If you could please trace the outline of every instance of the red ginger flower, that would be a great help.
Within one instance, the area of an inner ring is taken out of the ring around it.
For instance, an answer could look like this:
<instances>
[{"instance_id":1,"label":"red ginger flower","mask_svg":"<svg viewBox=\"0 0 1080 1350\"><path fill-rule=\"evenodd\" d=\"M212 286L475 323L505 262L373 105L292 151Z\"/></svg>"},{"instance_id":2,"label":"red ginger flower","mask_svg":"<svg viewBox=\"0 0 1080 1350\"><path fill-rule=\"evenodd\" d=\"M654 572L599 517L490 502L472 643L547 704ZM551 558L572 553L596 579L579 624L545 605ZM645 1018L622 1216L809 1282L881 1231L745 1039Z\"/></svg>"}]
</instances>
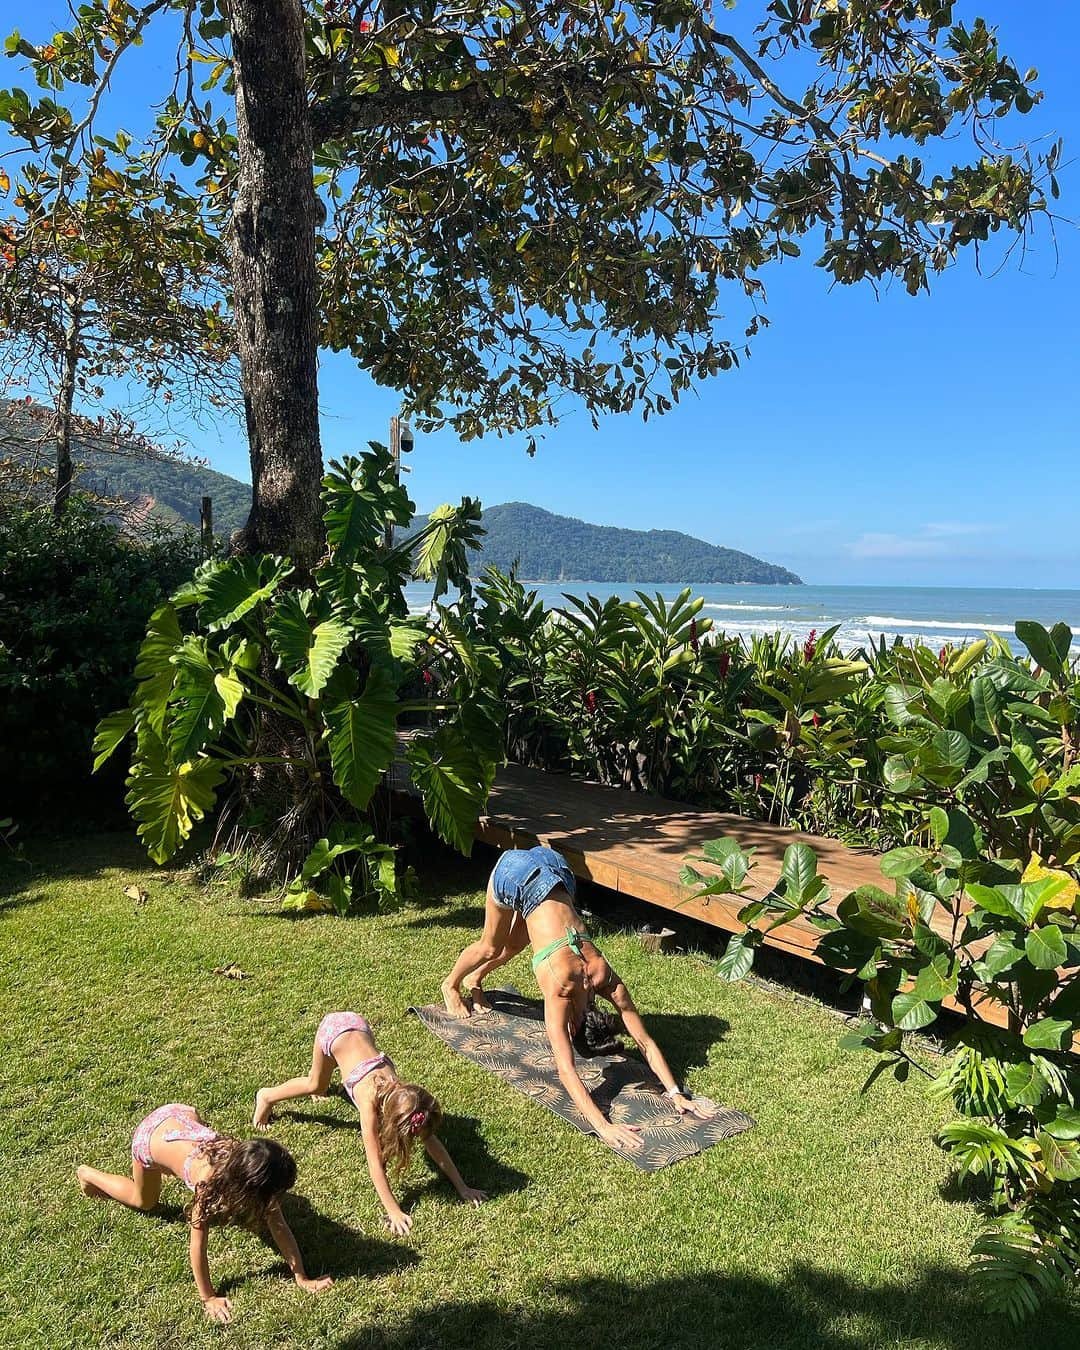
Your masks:
<instances>
[{"instance_id":1,"label":"red ginger flower","mask_svg":"<svg viewBox=\"0 0 1080 1350\"><path fill-rule=\"evenodd\" d=\"M812 660L815 654L817 645L817 630L815 628L810 630L804 645L803 652L805 661L808 663Z\"/></svg>"},{"instance_id":2,"label":"red ginger flower","mask_svg":"<svg viewBox=\"0 0 1080 1350\"><path fill-rule=\"evenodd\" d=\"M729 652L725 651L720 653L718 660L718 669L721 680L726 680L730 669L731 657Z\"/></svg>"},{"instance_id":3,"label":"red ginger flower","mask_svg":"<svg viewBox=\"0 0 1080 1350\"><path fill-rule=\"evenodd\" d=\"M690 626L690 634L689 641L691 648L695 654L698 654L700 649L696 619L692 619Z\"/></svg>"}]
</instances>

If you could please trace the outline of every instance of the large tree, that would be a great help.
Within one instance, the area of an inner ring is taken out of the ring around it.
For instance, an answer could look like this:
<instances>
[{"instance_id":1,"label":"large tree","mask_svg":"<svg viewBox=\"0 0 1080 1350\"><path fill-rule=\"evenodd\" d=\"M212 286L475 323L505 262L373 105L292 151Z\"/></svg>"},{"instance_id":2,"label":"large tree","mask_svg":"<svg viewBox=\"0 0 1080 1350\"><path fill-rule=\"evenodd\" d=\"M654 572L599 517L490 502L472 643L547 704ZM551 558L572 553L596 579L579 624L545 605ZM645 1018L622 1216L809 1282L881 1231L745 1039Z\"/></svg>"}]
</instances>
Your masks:
<instances>
[{"instance_id":1,"label":"large tree","mask_svg":"<svg viewBox=\"0 0 1080 1350\"><path fill-rule=\"evenodd\" d=\"M64 172L47 169L49 155L76 162L106 106L104 94L118 62L151 22L174 23L179 37L177 84L167 95L157 133L131 171L165 173L178 155L214 214L233 201L233 261L256 494L248 541L311 559L318 482L311 273L317 263L322 342L351 352L378 381L395 387L423 427L447 422L464 435L538 428L556 419L566 395L581 401L594 419L606 411L664 412L694 383L737 364L764 318L764 271L807 246L838 283L898 281L915 294L968 247L1022 238L1046 207L1059 150L1000 149L994 136L1007 114L1028 112L1039 97L982 20L961 24L946 0L773 0L739 7L757 25L717 25L697 0L561 3L538 0L425 0L420 5L248 0L88 0L74 27L41 46L15 35L8 43L51 92L35 101L15 90L0 96L0 118L36 152L39 169L61 198ZM82 117L55 97L74 82L88 92ZM741 310L725 330L721 305Z\"/></svg>"}]
</instances>

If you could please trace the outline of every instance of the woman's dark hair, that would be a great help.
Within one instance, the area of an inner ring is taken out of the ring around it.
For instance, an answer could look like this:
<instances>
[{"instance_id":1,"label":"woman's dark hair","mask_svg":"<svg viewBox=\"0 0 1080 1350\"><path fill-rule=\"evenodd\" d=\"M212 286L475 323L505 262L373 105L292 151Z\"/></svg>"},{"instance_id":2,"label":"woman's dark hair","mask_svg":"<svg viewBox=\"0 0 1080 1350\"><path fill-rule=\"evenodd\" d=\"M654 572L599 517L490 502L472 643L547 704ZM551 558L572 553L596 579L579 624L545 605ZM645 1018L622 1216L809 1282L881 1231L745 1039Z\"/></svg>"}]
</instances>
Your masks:
<instances>
[{"instance_id":1,"label":"woman's dark hair","mask_svg":"<svg viewBox=\"0 0 1080 1350\"><path fill-rule=\"evenodd\" d=\"M239 1140L226 1137L212 1141L199 1154L210 1163L212 1170L209 1176L197 1186L189 1212L191 1221L201 1227L217 1224L238 1223L248 1225L261 1223L268 1207L278 1195L294 1186L297 1174L296 1164L290 1153L279 1143L271 1139L251 1139Z\"/></svg>"},{"instance_id":2,"label":"woman's dark hair","mask_svg":"<svg viewBox=\"0 0 1080 1350\"><path fill-rule=\"evenodd\" d=\"M617 1037L622 1025L615 1016L591 1006L587 1011L584 1019L572 1037L572 1042L577 1053L583 1057L590 1057L620 1053L623 1048Z\"/></svg>"}]
</instances>

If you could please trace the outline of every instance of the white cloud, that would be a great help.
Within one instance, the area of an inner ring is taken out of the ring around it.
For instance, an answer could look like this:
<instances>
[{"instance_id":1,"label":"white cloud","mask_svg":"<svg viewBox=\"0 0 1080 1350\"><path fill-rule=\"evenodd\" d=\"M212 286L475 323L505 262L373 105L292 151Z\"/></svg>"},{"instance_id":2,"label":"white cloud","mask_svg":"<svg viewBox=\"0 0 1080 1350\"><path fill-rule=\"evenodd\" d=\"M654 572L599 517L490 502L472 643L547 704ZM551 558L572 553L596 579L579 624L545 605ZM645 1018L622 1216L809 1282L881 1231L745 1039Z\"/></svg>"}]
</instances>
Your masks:
<instances>
[{"instance_id":1,"label":"white cloud","mask_svg":"<svg viewBox=\"0 0 1080 1350\"><path fill-rule=\"evenodd\" d=\"M914 528L908 533L865 532L848 546L851 557L862 559L937 558L950 556L955 550L950 546L959 540L987 533L995 529L992 525L976 522L930 522Z\"/></svg>"}]
</instances>

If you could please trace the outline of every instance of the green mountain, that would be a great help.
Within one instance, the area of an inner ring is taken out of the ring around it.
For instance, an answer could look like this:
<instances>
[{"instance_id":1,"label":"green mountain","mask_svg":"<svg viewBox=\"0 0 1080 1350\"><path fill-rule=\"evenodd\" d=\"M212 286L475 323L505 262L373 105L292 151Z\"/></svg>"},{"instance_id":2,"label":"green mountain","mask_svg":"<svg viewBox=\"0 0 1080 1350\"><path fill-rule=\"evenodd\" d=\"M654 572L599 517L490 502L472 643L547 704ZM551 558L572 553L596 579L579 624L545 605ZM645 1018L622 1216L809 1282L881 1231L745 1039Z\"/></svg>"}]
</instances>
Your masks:
<instances>
[{"instance_id":1,"label":"green mountain","mask_svg":"<svg viewBox=\"0 0 1080 1350\"><path fill-rule=\"evenodd\" d=\"M516 564L519 577L533 581L562 581L577 580L644 583L725 583L802 584L799 577L788 570L739 551L710 544L679 532L667 530L641 531L590 524L575 518L557 515L529 504L514 502L492 507L483 512L482 525L487 532L477 559L477 570L492 563L505 572Z\"/></svg>"},{"instance_id":2,"label":"green mountain","mask_svg":"<svg viewBox=\"0 0 1080 1350\"><path fill-rule=\"evenodd\" d=\"M215 533L226 538L246 522L251 502L251 486L207 467L127 440L116 441L104 430L98 435L88 425L83 434L72 438L72 457L76 470L76 488L140 504L143 514L169 522L198 526L202 496L211 496ZM17 403L0 406L0 457L52 470L53 449L46 439L49 413L40 406Z\"/></svg>"}]
</instances>

